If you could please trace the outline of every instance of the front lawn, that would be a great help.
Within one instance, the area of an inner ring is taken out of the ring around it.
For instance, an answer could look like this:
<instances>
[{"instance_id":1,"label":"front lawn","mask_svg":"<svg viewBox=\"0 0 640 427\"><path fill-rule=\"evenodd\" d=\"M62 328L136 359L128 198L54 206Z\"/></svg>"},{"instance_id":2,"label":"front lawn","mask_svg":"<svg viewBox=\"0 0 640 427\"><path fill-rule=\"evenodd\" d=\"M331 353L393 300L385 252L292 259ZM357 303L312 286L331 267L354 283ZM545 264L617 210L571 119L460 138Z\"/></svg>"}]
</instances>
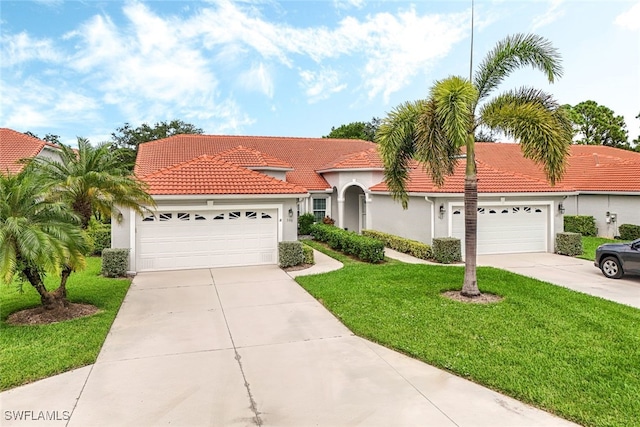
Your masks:
<instances>
[{"instance_id":1,"label":"front lawn","mask_svg":"<svg viewBox=\"0 0 640 427\"><path fill-rule=\"evenodd\" d=\"M69 301L93 304L102 311L92 316L48 325L18 326L6 324L7 315L19 310L40 305L38 293L28 284L23 284L24 294L20 294L14 286L0 285L0 364L2 371L0 378L0 390L4 390L86 365L94 363L127 291L131 281L127 279L110 279L99 276L101 265L101 258L88 258L86 270L72 274L68 284ZM46 280L47 286L55 287L57 283Z\"/></svg>"},{"instance_id":2,"label":"front lawn","mask_svg":"<svg viewBox=\"0 0 640 427\"><path fill-rule=\"evenodd\" d=\"M297 277L297 281L317 298L356 334L561 416L587 426L640 426L640 354L640 310L593 297L498 269L484 267L477 270L481 291L505 296L503 302L487 305L465 304L442 297L441 292L460 288L463 280L463 268L395 263L378 265L347 262L342 270L320 275Z\"/></svg>"},{"instance_id":3,"label":"front lawn","mask_svg":"<svg viewBox=\"0 0 640 427\"><path fill-rule=\"evenodd\" d=\"M598 246L602 244L609 243L622 243L627 241L616 240L607 238L599 237L582 236L583 254L576 257L593 261L595 260L595 252Z\"/></svg>"}]
</instances>

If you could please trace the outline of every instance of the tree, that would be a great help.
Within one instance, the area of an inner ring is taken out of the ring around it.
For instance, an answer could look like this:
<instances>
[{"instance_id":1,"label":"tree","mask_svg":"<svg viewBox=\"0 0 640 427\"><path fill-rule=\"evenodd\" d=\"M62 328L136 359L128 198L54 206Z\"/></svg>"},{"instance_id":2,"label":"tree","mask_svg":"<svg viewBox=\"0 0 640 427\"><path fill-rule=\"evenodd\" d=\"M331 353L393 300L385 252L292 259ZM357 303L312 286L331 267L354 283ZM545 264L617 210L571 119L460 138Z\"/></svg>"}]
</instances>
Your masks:
<instances>
[{"instance_id":1,"label":"tree","mask_svg":"<svg viewBox=\"0 0 640 427\"><path fill-rule=\"evenodd\" d=\"M380 118L373 117L371 121L367 122L353 122L339 126L338 128L332 127L330 133L322 138L351 139L358 139L375 142L375 134L381 122Z\"/></svg>"},{"instance_id":2,"label":"tree","mask_svg":"<svg viewBox=\"0 0 640 427\"><path fill-rule=\"evenodd\" d=\"M519 140L524 156L542 165L549 180L554 184L563 174L571 140L571 124L564 111L550 95L538 90L526 87L505 92L488 100L489 95L516 69L528 66L543 71L550 83L562 75L559 53L546 39L535 35L516 34L499 42L478 67L472 81L455 75L434 83L427 99L404 103L396 107L383 121L378 131L377 138L385 167L385 180L394 198L406 208L408 203L406 186L412 158L424 164L436 185L443 185L445 178L453 173L463 146L466 147L466 166L464 190L465 220L465 275L461 294L470 297L480 296L476 273L477 225L477 183L474 133L480 125Z\"/></svg>"},{"instance_id":3,"label":"tree","mask_svg":"<svg viewBox=\"0 0 640 427\"><path fill-rule=\"evenodd\" d=\"M28 281L39 293L42 305L49 309L66 305L65 288L59 288L52 292L46 289L43 278L50 273L58 273L63 265L68 265L72 270L84 266L83 253L86 249L86 242L79 226L79 220L64 203L49 200L45 197L48 186L43 177L34 174L31 168L26 168L17 175L0 175L0 279L6 284L11 283L16 275Z\"/></svg>"},{"instance_id":4,"label":"tree","mask_svg":"<svg viewBox=\"0 0 640 427\"><path fill-rule=\"evenodd\" d=\"M631 149L628 139L628 133L623 116L616 116L612 110L591 100L587 100L574 106L566 105L569 117L573 124L574 134L574 140L577 144L590 145L603 145L618 148Z\"/></svg>"},{"instance_id":5,"label":"tree","mask_svg":"<svg viewBox=\"0 0 640 427\"><path fill-rule=\"evenodd\" d=\"M134 165L138 147L141 143L161 139L180 134L203 134L203 129L199 128L192 124L179 120L173 120L169 122L164 121L155 123L153 127L145 123L134 129L129 123L125 123L124 126L117 128L116 132L112 133L111 144L112 149L116 152L128 170L132 170Z\"/></svg>"},{"instance_id":6,"label":"tree","mask_svg":"<svg viewBox=\"0 0 640 427\"><path fill-rule=\"evenodd\" d=\"M85 138L78 138L78 150L61 143L60 161L46 158L36 157L29 163L49 185L50 190L47 195L48 200L65 204L75 213L83 230L87 229L94 214L109 219L113 210L119 207L130 208L139 213L144 213L145 206L156 206L153 198L146 192L144 184L131 176L129 171L123 166L117 154L110 150L108 143L93 147ZM61 296L66 297L66 281L73 270L70 265L66 265L61 274Z\"/></svg>"},{"instance_id":7,"label":"tree","mask_svg":"<svg viewBox=\"0 0 640 427\"><path fill-rule=\"evenodd\" d=\"M54 144L60 144L60 137L59 135L51 134L47 133L42 139L44 141ZM40 139L37 134L28 131L24 134Z\"/></svg>"},{"instance_id":8,"label":"tree","mask_svg":"<svg viewBox=\"0 0 640 427\"><path fill-rule=\"evenodd\" d=\"M640 136L639 134L637 138L633 140L633 142L635 145L634 150L638 152L640 152ZM639 120L640 120L640 112L635 118Z\"/></svg>"}]
</instances>

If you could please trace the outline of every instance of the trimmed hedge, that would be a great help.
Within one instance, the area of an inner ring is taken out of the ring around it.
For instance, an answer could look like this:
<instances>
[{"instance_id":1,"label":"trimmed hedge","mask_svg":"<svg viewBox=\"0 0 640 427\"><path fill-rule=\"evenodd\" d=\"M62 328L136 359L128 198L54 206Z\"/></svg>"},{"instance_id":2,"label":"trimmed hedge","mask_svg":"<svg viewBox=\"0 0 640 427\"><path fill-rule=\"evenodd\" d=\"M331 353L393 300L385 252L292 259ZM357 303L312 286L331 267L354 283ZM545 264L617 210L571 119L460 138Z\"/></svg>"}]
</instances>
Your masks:
<instances>
[{"instance_id":1,"label":"trimmed hedge","mask_svg":"<svg viewBox=\"0 0 640 427\"><path fill-rule=\"evenodd\" d=\"M564 231L572 233L578 233L584 236L597 236L597 231L595 219L593 216L564 215Z\"/></svg>"},{"instance_id":2,"label":"trimmed hedge","mask_svg":"<svg viewBox=\"0 0 640 427\"><path fill-rule=\"evenodd\" d=\"M313 247L312 249L310 246L304 245L302 247L303 251L303 255L304 261L302 261L306 264L315 264Z\"/></svg>"},{"instance_id":3,"label":"trimmed hedge","mask_svg":"<svg viewBox=\"0 0 640 427\"><path fill-rule=\"evenodd\" d=\"M432 258L432 250L430 246L421 242L386 233L374 230L363 230L362 235L376 239L384 243L385 246L397 251L408 254L421 259L427 260Z\"/></svg>"},{"instance_id":4,"label":"trimmed hedge","mask_svg":"<svg viewBox=\"0 0 640 427\"><path fill-rule=\"evenodd\" d=\"M582 238L581 233L567 232L562 233L557 233L556 235L555 252L562 255L573 256L581 255L583 253Z\"/></svg>"},{"instance_id":5,"label":"trimmed hedge","mask_svg":"<svg viewBox=\"0 0 640 427\"><path fill-rule=\"evenodd\" d=\"M620 238L623 240L634 240L640 238L640 225L626 224L622 224L619 226Z\"/></svg>"},{"instance_id":6,"label":"trimmed hedge","mask_svg":"<svg viewBox=\"0 0 640 427\"><path fill-rule=\"evenodd\" d=\"M432 247L433 257L439 263L447 264L462 261L461 252L461 242L459 238L446 237L444 238L434 238Z\"/></svg>"},{"instance_id":7,"label":"trimmed hedge","mask_svg":"<svg viewBox=\"0 0 640 427\"><path fill-rule=\"evenodd\" d=\"M104 224L96 223L90 225L87 231L93 245L92 255L101 255L104 249L110 248L111 244L111 226L108 224Z\"/></svg>"},{"instance_id":8,"label":"trimmed hedge","mask_svg":"<svg viewBox=\"0 0 640 427\"><path fill-rule=\"evenodd\" d=\"M102 275L108 277L121 277L125 276L128 267L129 249L125 248L107 248L102 251Z\"/></svg>"},{"instance_id":9,"label":"trimmed hedge","mask_svg":"<svg viewBox=\"0 0 640 427\"><path fill-rule=\"evenodd\" d=\"M331 225L321 224L314 224L311 228L311 233L314 239L327 243L332 249L340 251L348 255L353 255L363 261L371 263L376 263L384 260L384 243L373 238L360 235L354 232L344 230Z\"/></svg>"},{"instance_id":10,"label":"trimmed hedge","mask_svg":"<svg viewBox=\"0 0 640 427\"><path fill-rule=\"evenodd\" d=\"M303 235L309 235L311 231L310 229L311 225L313 225L315 221L315 216L309 212L298 217L298 234Z\"/></svg>"},{"instance_id":11,"label":"trimmed hedge","mask_svg":"<svg viewBox=\"0 0 640 427\"><path fill-rule=\"evenodd\" d=\"M299 241L283 241L279 243L279 265L284 268L302 264L304 260L303 247L302 243Z\"/></svg>"}]
</instances>

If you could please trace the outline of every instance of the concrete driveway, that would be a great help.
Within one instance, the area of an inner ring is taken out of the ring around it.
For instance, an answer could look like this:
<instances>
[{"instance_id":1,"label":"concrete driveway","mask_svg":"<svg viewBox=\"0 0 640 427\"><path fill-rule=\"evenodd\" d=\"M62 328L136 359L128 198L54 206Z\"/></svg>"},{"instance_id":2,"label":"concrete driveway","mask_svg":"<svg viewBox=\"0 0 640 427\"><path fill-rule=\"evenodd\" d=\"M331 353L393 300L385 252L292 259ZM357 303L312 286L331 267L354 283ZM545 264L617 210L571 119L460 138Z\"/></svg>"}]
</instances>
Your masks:
<instances>
[{"instance_id":1,"label":"concrete driveway","mask_svg":"<svg viewBox=\"0 0 640 427\"><path fill-rule=\"evenodd\" d=\"M275 266L196 270L140 274L135 278L97 360L94 365L1 393L3 425L112 426L297 426L568 426L574 424L355 336L284 272ZM17 421L13 414L48 411L60 419L51 421Z\"/></svg>"},{"instance_id":2,"label":"concrete driveway","mask_svg":"<svg viewBox=\"0 0 640 427\"><path fill-rule=\"evenodd\" d=\"M486 255L478 256L477 261L478 265L490 266L495 267L569 288L574 290L638 308L640 308L640 276L625 276L621 279L607 279L590 261L548 253L525 253L523 254Z\"/></svg>"}]
</instances>

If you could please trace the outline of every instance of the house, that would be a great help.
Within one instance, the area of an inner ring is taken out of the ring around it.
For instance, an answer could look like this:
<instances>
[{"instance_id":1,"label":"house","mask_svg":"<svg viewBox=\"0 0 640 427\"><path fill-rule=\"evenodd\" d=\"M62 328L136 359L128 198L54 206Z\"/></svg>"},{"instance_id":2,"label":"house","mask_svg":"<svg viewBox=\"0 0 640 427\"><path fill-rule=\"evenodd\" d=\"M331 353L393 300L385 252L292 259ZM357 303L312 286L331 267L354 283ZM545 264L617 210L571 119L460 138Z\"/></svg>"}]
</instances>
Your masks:
<instances>
[{"instance_id":1,"label":"house","mask_svg":"<svg viewBox=\"0 0 640 427\"><path fill-rule=\"evenodd\" d=\"M179 135L146 143L140 146L135 168L136 176L149 186L148 190L157 202L156 210L143 216L125 212L112 228L112 247L130 248L130 271L267 264L277 264L277 242L297 239L297 215L310 212L319 219L330 215L337 226L358 232L364 229L373 229L430 243L434 237L452 236L464 239L463 185L464 181L464 161L460 162L454 175L446 179L443 187L436 187L419 164L413 163L408 184L409 206L406 211L392 199L384 182L384 170L375 144L358 140L308 138L197 135ZM593 158L593 147L572 146L566 178L553 187L547 182L540 168L522 156L519 145L513 144L478 143L476 150L479 182L478 233L478 252L482 254L518 252L554 252L555 233L563 231L563 214L579 206L581 215L592 197L609 197L609 206L619 202L618 220L639 223L626 213L638 212L640 155L596 146L598 161L587 168L583 157ZM619 185L600 175L606 158L608 163L635 175ZM594 194L589 186L598 179L611 181L605 192Z\"/></svg>"},{"instance_id":2,"label":"house","mask_svg":"<svg viewBox=\"0 0 640 427\"><path fill-rule=\"evenodd\" d=\"M24 164L20 163L20 159L40 157L60 159L58 153L60 148L56 145L8 128L0 128L0 173L6 174L8 173L15 174L22 170Z\"/></svg>"}]
</instances>

